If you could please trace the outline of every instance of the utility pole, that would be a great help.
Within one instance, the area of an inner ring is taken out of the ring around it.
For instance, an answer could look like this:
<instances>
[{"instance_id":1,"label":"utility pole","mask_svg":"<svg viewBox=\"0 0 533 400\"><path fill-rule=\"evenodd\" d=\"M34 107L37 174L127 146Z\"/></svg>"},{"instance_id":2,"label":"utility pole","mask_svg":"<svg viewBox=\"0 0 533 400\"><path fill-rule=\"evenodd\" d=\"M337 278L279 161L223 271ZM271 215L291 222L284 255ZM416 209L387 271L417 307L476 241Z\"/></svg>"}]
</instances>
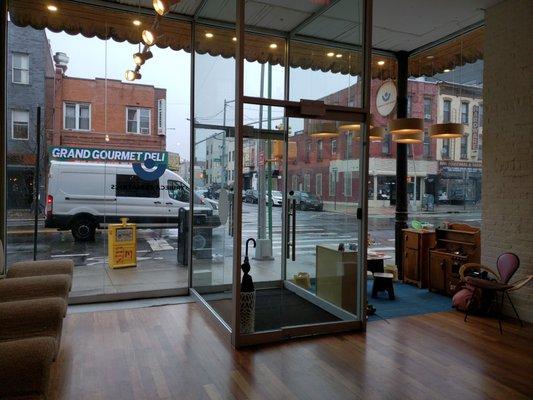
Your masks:
<instances>
[{"instance_id":1,"label":"utility pole","mask_svg":"<svg viewBox=\"0 0 533 400\"><path fill-rule=\"evenodd\" d=\"M226 185L227 179L227 175L226 156L225 158L226 150L226 130L224 130L223 135L222 141L221 162L221 175L222 183ZM224 100L223 117L223 125L225 128L226 124L226 111L228 102L225 98Z\"/></svg>"}]
</instances>

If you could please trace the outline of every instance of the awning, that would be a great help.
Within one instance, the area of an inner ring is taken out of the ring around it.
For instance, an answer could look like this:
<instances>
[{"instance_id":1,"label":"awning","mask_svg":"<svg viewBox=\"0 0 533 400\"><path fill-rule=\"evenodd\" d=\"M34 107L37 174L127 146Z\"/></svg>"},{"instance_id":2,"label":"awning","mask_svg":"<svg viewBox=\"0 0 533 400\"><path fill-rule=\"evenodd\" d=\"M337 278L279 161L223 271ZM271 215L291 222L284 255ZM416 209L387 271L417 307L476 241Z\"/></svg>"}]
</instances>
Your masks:
<instances>
[{"instance_id":1,"label":"awning","mask_svg":"<svg viewBox=\"0 0 533 400\"><path fill-rule=\"evenodd\" d=\"M10 18L13 23L19 26L30 26L37 29L47 28L55 32L63 31L73 35L80 34L86 37L97 37L103 40L110 39L120 42L139 43L142 30L152 25L154 16L126 11L102 5L103 2L93 5L65 0L55 0L60 12L54 13L47 11L48 0L11 0L9 6ZM472 32L410 58L410 72L411 76L432 75L482 58L484 30L480 28ZM318 44L295 40L291 43L291 57L289 63L290 67L361 76L363 67L361 51L351 50L334 43L329 47L325 41ZM198 53L227 58L235 57L234 31L230 29L215 28L198 25L195 45ZM263 35L247 34L246 38L245 59L251 62L269 63L286 66L283 38ZM191 21L163 18L160 23L156 45L162 48L191 51ZM374 54L372 62L372 77L382 79L395 78L396 70L393 59ZM132 24L133 19L141 20L142 25L138 27ZM388 60L383 68L377 65L378 60ZM211 38L204 36L208 31L214 34ZM274 42L278 46L271 46Z\"/></svg>"}]
</instances>

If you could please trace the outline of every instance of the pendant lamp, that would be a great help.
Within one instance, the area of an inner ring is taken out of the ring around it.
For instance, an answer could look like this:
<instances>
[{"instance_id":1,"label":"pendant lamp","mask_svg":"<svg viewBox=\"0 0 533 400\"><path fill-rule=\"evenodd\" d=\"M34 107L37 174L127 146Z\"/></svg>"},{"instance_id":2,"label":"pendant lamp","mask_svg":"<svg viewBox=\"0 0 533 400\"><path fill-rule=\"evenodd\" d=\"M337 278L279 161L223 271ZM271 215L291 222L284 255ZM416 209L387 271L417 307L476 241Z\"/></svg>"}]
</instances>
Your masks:
<instances>
[{"instance_id":1,"label":"pendant lamp","mask_svg":"<svg viewBox=\"0 0 533 400\"><path fill-rule=\"evenodd\" d=\"M382 141L384 137L386 132L386 128L384 127L371 127L369 134L369 140L372 142L378 142Z\"/></svg>"},{"instance_id":2,"label":"pendant lamp","mask_svg":"<svg viewBox=\"0 0 533 400\"><path fill-rule=\"evenodd\" d=\"M413 144L420 143L423 141L423 133L422 131L418 131L416 132L407 133L401 134L393 134L393 136L392 140L397 143L409 144Z\"/></svg>"},{"instance_id":3,"label":"pendant lamp","mask_svg":"<svg viewBox=\"0 0 533 400\"><path fill-rule=\"evenodd\" d=\"M429 129L429 134L431 138L436 139L450 139L459 138L464 135L464 125L459 123L441 123L439 124L433 124Z\"/></svg>"},{"instance_id":4,"label":"pendant lamp","mask_svg":"<svg viewBox=\"0 0 533 400\"><path fill-rule=\"evenodd\" d=\"M337 137L339 134L337 125L335 122L327 121L313 121L310 125L309 129L311 137L318 138L328 138Z\"/></svg>"},{"instance_id":5,"label":"pendant lamp","mask_svg":"<svg viewBox=\"0 0 533 400\"><path fill-rule=\"evenodd\" d=\"M340 122L340 124L338 127L339 131L340 131L347 132L345 131L359 132L361 128L361 123L359 122L355 122L343 121L345 122ZM372 129L373 117L374 116L370 115L369 124L370 122L370 129Z\"/></svg>"},{"instance_id":6,"label":"pendant lamp","mask_svg":"<svg viewBox=\"0 0 533 400\"><path fill-rule=\"evenodd\" d=\"M423 123L423 119L419 118L401 118L397 119L389 121L389 132L394 135L399 135L414 134L423 132L424 127Z\"/></svg>"}]
</instances>

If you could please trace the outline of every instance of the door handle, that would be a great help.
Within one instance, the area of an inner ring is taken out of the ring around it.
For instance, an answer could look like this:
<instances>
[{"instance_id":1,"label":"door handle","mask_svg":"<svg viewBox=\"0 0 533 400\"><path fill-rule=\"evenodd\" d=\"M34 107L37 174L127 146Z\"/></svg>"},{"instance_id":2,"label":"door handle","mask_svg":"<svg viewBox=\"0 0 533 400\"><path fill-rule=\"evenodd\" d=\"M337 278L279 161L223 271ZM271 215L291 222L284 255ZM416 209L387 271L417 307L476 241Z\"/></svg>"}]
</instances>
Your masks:
<instances>
[{"instance_id":1,"label":"door handle","mask_svg":"<svg viewBox=\"0 0 533 400\"><path fill-rule=\"evenodd\" d=\"M161 204L161 202L159 201L154 201L154 204Z\"/></svg>"},{"instance_id":2,"label":"door handle","mask_svg":"<svg viewBox=\"0 0 533 400\"><path fill-rule=\"evenodd\" d=\"M170 202L166 202L165 204L167 205L171 205L174 203Z\"/></svg>"}]
</instances>

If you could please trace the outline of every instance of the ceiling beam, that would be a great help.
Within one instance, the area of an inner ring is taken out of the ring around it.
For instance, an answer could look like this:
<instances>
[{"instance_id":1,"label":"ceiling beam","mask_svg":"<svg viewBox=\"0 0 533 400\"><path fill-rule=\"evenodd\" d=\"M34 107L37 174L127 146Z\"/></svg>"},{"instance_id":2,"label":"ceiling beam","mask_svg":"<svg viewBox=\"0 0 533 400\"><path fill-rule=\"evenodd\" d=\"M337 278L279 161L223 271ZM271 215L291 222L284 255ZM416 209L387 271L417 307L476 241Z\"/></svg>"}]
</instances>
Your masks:
<instances>
[{"instance_id":1,"label":"ceiling beam","mask_svg":"<svg viewBox=\"0 0 533 400\"><path fill-rule=\"evenodd\" d=\"M317 11L301 22L289 32L289 37L292 37L304 28L313 22L331 8L339 2L341 0L332 0L330 3L321 8Z\"/></svg>"},{"instance_id":2,"label":"ceiling beam","mask_svg":"<svg viewBox=\"0 0 533 400\"><path fill-rule=\"evenodd\" d=\"M193 18L195 21L199 18L199 14L202 12L205 7L208 0L202 0L200 4L198 6L194 12L193 17Z\"/></svg>"},{"instance_id":3,"label":"ceiling beam","mask_svg":"<svg viewBox=\"0 0 533 400\"><path fill-rule=\"evenodd\" d=\"M412 50L408 52L410 57L445 43L467 33L485 25L485 20L481 20L473 24L458 30L450 34L440 38L434 41L421 46Z\"/></svg>"}]
</instances>

